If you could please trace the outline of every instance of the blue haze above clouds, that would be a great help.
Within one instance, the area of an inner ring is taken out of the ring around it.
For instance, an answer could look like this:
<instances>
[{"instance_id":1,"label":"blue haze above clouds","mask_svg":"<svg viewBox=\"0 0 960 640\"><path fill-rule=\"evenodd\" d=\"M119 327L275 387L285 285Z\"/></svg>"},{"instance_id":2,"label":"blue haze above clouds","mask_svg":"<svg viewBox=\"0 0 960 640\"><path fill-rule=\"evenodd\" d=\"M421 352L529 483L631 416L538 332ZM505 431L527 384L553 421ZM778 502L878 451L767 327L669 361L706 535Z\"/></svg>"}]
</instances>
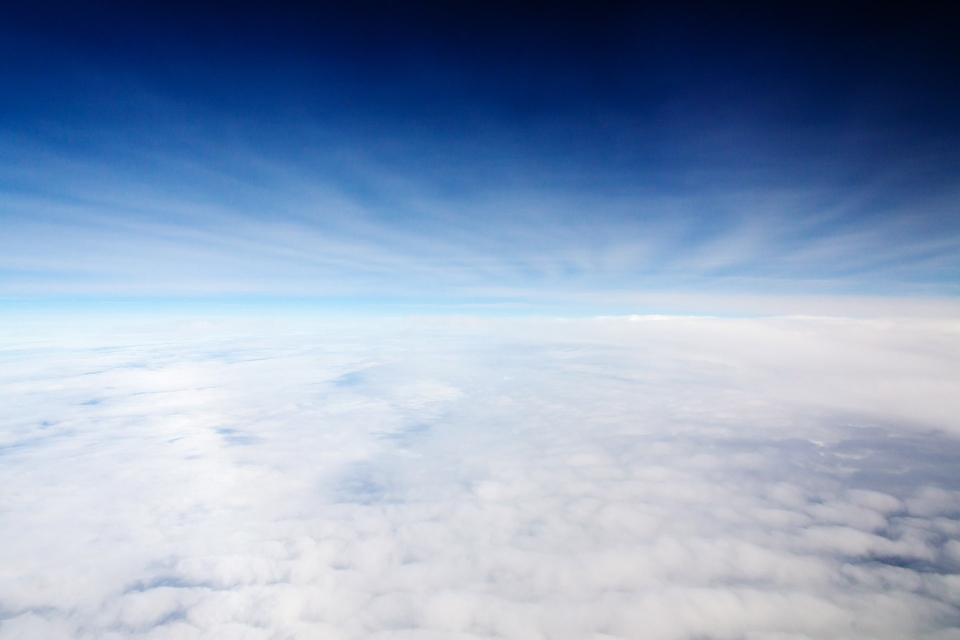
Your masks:
<instances>
[{"instance_id":1,"label":"blue haze above clouds","mask_svg":"<svg viewBox=\"0 0 960 640\"><path fill-rule=\"evenodd\" d=\"M358 2L303 5L45 4L0 9L0 480L0 638L379 638L642 639L960 638L960 361L959 60L955 15L860 4L707 8L694 5Z\"/></svg>"}]
</instances>

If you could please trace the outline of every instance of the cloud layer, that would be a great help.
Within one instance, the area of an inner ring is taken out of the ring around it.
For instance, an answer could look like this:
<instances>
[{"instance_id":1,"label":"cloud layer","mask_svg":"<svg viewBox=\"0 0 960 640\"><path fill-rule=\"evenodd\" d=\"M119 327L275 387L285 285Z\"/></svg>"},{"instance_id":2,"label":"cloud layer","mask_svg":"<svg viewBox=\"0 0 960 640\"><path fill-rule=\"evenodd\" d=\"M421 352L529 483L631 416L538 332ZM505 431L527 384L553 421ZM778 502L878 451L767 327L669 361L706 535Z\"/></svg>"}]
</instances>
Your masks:
<instances>
[{"instance_id":1,"label":"cloud layer","mask_svg":"<svg viewBox=\"0 0 960 640\"><path fill-rule=\"evenodd\" d=\"M960 236L955 226L956 190L948 186L934 196L876 186L746 184L710 185L681 192L633 184L613 188L554 185L538 169L517 167L515 173L529 173L521 184L491 183L466 190L446 188L428 176L388 165L370 153L324 149L325 137L304 124L304 144L312 147L309 159L294 159L287 153L221 143L214 134L171 134L159 140L131 138L123 160L85 150L81 153L0 133L8 152L0 154L4 186L0 214L7 232L0 240L0 295L251 295L395 297L439 301L471 299L520 301L571 300L586 294L665 290L764 293L954 294ZM242 132L260 126L250 121L235 125ZM201 120L196 128L214 128Z\"/></svg>"},{"instance_id":2,"label":"cloud layer","mask_svg":"<svg viewBox=\"0 0 960 640\"><path fill-rule=\"evenodd\" d=\"M0 438L0 638L851 638L960 638L960 429L958 413L960 330L955 322L816 319L725 320L645 317L567 321L436 319L352 323L182 322L160 327L102 326L88 332L28 330L2 345L4 416Z\"/></svg>"}]
</instances>

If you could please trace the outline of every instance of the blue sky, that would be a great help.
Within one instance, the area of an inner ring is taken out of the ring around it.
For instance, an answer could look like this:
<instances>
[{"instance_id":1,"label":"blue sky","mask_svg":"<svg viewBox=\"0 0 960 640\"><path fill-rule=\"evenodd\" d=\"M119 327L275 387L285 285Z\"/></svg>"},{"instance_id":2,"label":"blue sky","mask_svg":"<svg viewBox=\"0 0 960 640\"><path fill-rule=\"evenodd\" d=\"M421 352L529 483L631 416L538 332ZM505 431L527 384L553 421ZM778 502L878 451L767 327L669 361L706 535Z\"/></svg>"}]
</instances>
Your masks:
<instances>
[{"instance_id":1,"label":"blue sky","mask_svg":"<svg viewBox=\"0 0 960 640\"><path fill-rule=\"evenodd\" d=\"M958 48L950 39L952 16L892 11L863 12L857 6L773 9L753 4L718 12L695 7L645 8L621 3L540 5L331 3L310 10L293 5L205 8L102 5L93 10L55 3L36 9L5 9L0 127L0 295L8 307L29 301L298 300L366 309L402 305L631 312L643 296L957 296L960 271Z\"/></svg>"}]
</instances>

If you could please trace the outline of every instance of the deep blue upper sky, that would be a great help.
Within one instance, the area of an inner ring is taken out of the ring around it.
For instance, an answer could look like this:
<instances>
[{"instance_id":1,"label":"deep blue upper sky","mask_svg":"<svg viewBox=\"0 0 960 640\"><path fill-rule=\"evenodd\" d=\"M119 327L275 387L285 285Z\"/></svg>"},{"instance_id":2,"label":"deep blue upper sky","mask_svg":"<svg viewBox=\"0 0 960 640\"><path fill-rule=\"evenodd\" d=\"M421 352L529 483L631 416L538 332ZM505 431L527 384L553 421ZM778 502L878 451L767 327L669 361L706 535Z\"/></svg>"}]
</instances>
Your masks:
<instances>
[{"instance_id":1,"label":"deep blue upper sky","mask_svg":"<svg viewBox=\"0 0 960 640\"><path fill-rule=\"evenodd\" d=\"M7 296L297 296L524 303L619 299L634 292L959 294L960 286L960 50L957 15L929 10L877 8L870 3L712 6L617 3L355 2L300 5L133 3L46 3L0 13L0 222L0 294Z\"/></svg>"}]
</instances>

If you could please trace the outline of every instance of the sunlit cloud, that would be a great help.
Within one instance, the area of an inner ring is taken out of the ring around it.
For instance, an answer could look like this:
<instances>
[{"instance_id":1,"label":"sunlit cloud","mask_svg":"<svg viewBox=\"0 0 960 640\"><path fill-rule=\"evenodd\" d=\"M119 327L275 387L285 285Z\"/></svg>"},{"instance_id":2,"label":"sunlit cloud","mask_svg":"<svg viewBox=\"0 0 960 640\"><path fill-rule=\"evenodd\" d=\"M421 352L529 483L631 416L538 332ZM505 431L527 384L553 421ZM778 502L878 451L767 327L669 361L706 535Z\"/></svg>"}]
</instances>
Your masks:
<instances>
[{"instance_id":1,"label":"sunlit cloud","mask_svg":"<svg viewBox=\"0 0 960 640\"><path fill-rule=\"evenodd\" d=\"M128 322L109 331L34 331L5 354L4 396L11 399L3 432L2 637L332 637L776 637L937 637L955 624L960 487L955 476L958 336L954 321L619 319L573 321L434 319L337 323L187 322L142 328Z\"/></svg>"}]
</instances>

